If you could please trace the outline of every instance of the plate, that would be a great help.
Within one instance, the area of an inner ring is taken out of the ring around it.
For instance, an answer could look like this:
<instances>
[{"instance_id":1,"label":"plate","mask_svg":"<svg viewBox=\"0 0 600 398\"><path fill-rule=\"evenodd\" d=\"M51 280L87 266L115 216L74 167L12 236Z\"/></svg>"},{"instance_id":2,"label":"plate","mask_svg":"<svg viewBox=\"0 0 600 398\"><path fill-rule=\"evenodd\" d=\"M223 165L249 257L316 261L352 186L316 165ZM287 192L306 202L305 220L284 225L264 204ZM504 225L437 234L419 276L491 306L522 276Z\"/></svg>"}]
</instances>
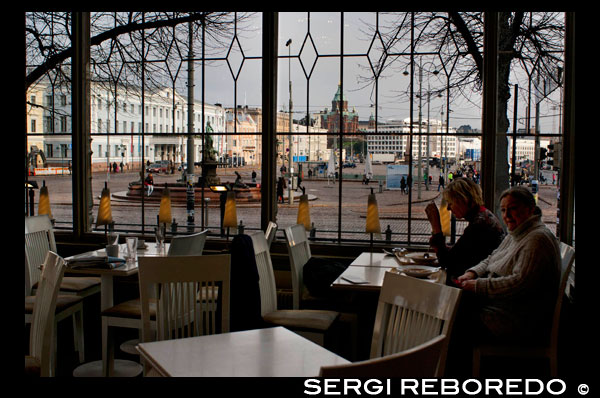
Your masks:
<instances>
[{"instance_id":1,"label":"plate","mask_svg":"<svg viewBox=\"0 0 600 398\"><path fill-rule=\"evenodd\" d=\"M433 263L437 261L437 257L435 253L431 252L421 253L423 252L417 252L413 253L407 253L404 257L411 259L414 263L419 264L429 264Z\"/></svg>"},{"instance_id":2,"label":"plate","mask_svg":"<svg viewBox=\"0 0 600 398\"><path fill-rule=\"evenodd\" d=\"M431 275L436 272L441 268L435 267L420 265L412 265L400 267L400 271L404 273L409 276L417 278L427 278Z\"/></svg>"}]
</instances>

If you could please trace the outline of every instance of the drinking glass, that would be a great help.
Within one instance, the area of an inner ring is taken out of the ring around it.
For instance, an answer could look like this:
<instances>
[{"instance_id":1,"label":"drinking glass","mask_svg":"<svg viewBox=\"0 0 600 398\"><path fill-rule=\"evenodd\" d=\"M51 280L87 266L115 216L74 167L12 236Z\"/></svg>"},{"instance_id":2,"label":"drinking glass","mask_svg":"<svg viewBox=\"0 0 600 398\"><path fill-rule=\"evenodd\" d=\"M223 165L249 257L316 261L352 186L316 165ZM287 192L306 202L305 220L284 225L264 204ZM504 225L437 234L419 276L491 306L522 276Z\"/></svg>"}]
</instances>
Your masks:
<instances>
[{"instance_id":1,"label":"drinking glass","mask_svg":"<svg viewBox=\"0 0 600 398\"><path fill-rule=\"evenodd\" d=\"M128 257L127 260L128 263L135 263L137 255L137 237L127 237L126 240Z\"/></svg>"},{"instance_id":2,"label":"drinking glass","mask_svg":"<svg viewBox=\"0 0 600 398\"><path fill-rule=\"evenodd\" d=\"M159 249L163 247L164 237L165 239L165 233L164 226L157 226L156 228L155 226L156 246Z\"/></svg>"}]
</instances>

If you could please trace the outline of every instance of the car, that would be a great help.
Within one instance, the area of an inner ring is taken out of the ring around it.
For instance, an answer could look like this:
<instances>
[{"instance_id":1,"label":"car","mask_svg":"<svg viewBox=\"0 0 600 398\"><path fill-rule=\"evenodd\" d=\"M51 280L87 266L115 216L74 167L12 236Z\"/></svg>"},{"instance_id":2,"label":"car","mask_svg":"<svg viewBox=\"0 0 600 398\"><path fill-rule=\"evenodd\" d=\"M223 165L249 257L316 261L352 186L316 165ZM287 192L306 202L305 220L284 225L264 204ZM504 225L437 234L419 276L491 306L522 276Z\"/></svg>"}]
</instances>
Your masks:
<instances>
[{"instance_id":1,"label":"car","mask_svg":"<svg viewBox=\"0 0 600 398\"><path fill-rule=\"evenodd\" d=\"M355 168L356 166L356 164L352 162L347 162L343 164L343 168Z\"/></svg>"},{"instance_id":2,"label":"car","mask_svg":"<svg viewBox=\"0 0 600 398\"><path fill-rule=\"evenodd\" d=\"M147 171L151 173L159 173L161 172L166 173L167 171L167 165L159 163L153 163L148 167Z\"/></svg>"}]
</instances>

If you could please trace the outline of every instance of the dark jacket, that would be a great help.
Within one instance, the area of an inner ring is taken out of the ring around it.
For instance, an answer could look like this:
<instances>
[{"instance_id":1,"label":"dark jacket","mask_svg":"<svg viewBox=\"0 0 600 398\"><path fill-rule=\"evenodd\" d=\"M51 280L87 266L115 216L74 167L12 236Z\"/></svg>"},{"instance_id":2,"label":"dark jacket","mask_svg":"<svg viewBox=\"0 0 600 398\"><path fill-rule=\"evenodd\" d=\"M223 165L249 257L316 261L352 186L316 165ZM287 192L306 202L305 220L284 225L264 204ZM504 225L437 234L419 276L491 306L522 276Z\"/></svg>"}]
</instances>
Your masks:
<instances>
[{"instance_id":1,"label":"dark jacket","mask_svg":"<svg viewBox=\"0 0 600 398\"><path fill-rule=\"evenodd\" d=\"M434 234L430 241L430 245L436 249L437 255L441 266L447 269L448 278L461 276L467 269L476 265L481 261L488 257L501 243L505 235L500 222L496 216L483 206L482 206L469 214L465 218L469 223L462 235L454 245L450 247L445 244L445 238L442 233Z\"/></svg>"},{"instance_id":2,"label":"dark jacket","mask_svg":"<svg viewBox=\"0 0 600 398\"><path fill-rule=\"evenodd\" d=\"M237 331L255 329L263 326L261 311L261 307L259 283L259 276L256 263L252 240L250 236L243 234L238 234L233 239L231 245L230 306L230 332Z\"/></svg>"}]
</instances>

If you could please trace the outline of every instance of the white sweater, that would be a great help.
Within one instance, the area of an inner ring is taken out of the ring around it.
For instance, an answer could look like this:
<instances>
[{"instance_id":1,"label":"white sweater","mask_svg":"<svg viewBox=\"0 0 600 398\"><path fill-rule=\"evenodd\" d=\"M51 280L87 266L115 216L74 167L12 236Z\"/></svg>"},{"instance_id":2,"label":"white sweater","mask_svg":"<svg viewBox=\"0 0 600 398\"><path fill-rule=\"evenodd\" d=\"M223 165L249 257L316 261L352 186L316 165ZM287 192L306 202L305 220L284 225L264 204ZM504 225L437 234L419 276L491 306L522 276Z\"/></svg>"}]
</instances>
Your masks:
<instances>
[{"instance_id":1,"label":"white sweater","mask_svg":"<svg viewBox=\"0 0 600 398\"><path fill-rule=\"evenodd\" d=\"M557 237L542 223L540 215L534 215L508 234L497 249L486 259L468 270L477 274L475 293L482 301L482 320L497 337L516 338L539 336L539 332L549 330L550 323L557 293L560 275L560 253Z\"/></svg>"}]
</instances>

